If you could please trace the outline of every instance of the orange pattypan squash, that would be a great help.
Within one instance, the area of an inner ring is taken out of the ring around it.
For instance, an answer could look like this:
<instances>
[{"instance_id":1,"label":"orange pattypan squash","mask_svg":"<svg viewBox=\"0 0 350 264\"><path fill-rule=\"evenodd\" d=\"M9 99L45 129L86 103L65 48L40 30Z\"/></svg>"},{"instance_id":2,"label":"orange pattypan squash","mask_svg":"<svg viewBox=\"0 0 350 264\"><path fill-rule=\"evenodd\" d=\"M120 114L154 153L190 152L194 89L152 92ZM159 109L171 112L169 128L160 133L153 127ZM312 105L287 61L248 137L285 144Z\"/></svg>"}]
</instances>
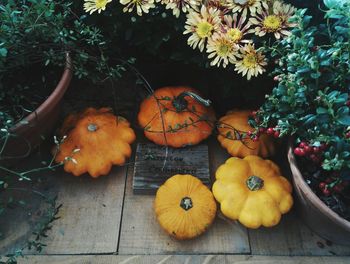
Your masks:
<instances>
[{"instance_id":1,"label":"orange pattypan squash","mask_svg":"<svg viewBox=\"0 0 350 264\"><path fill-rule=\"evenodd\" d=\"M275 142L273 138L265 134L260 135L259 139L257 141L253 141L249 136L244 136L242 139L242 134L245 134L249 131L253 131L253 129L248 123L249 116L251 115L251 111L230 111L224 116L219 120L218 129L218 140L221 144L227 150L230 155L243 158L249 155L256 155L260 156L264 158L274 155L275 151Z\"/></svg>"},{"instance_id":2,"label":"orange pattypan squash","mask_svg":"<svg viewBox=\"0 0 350 264\"><path fill-rule=\"evenodd\" d=\"M69 115L65 120L60 133L66 134L66 138L59 147L55 159L56 162L64 162L64 170L77 176L87 172L93 177L108 174L111 169L112 165L124 165L126 158L131 156L132 151L130 145L135 139L135 134L127 120L122 117L116 116L107 108L102 108L98 110L93 108L89 108L81 113Z\"/></svg>"},{"instance_id":3,"label":"orange pattypan squash","mask_svg":"<svg viewBox=\"0 0 350 264\"><path fill-rule=\"evenodd\" d=\"M210 101L202 99L195 90L187 87L165 87L154 91L156 92L142 102L138 116L138 120L144 131L145 136L150 140L159 145L168 145L175 148L198 144L198 143L207 138L211 134L214 127L215 117L214 111L209 105Z\"/></svg>"},{"instance_id":4,"label":"orange pattypan squash","mask_svg":"<svg viewBox=\"0 0 350 264\"><path fill-rule=\"evenodd\" d=\"M278 166L269 160L265 160L257 156L248 156L243 159L234 157L230 158L216 170L216 180L213 185L213 193L215 198L220 204L222 213L230 219L237 220L245 226L249 228L257 228L261 226L271 227L280 223L281 215L287 213L291 208L293 204L293 199L291 195L292 189L291 185L286 178L282 177Z\"/></svg>"},{"instance_id":5,"label":"orange pattypan squash","mask_svg":"<svg viewBox=\"0 0 350 264\"><path fill-rule=\"evenodd\" d=\"M205 232L215 219L217 207L212 193L199 179L191 175L175 175L167 180L158 190L156 196L154 206L157 219L163 229L170 235L180 240L189 239L196 237Z\"/></svg>"}]
</instances>

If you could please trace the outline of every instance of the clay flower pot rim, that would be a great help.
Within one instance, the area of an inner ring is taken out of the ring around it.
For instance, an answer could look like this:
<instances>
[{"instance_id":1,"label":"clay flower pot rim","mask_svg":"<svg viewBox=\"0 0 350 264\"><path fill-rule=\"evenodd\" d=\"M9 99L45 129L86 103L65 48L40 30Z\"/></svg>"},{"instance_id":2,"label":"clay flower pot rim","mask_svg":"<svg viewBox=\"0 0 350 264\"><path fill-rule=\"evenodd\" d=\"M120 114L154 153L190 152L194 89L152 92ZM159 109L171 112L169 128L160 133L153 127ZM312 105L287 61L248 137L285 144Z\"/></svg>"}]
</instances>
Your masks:
<instances>
[{"instance_id":1,"label":"clay flower pot rim","mask_svg":"<svg viewBox=\"0 0 350 264\"><path fill-rule=\"evenodd\" d=\"M59 100L56 98L60 98L59 94L64 93L64 92L67 88L66 82L70 83L69 82L72 77L72 61L69 52L65 52L66 61L64 71L61 77L59 82L54 90L44 102L36 109L20 121L17 122L10 130L11 132L16 133L19 131L26 129L26 125L27 126L35 121L42 113L46 111L48 107L53 104L53 102Z\"/></svg>"},{"instance_id":2,"label":"clay flower pot rim","mask_svg":"<svg viewBox=\"0 0 350 264\"><path fill-rule=\"evenodd\" d=\"M295 156L293 152L293 138L290 138L288 145L288 158L290 165L292 169L294 180L298 185L303 192L308 194L308 198L311 203L316 207L324 214L328 216L330 220L334 222L350 232L350 222L340 216L331 209L314 193L306 182L299 169L297 163Z\"/></svg>"}]
</instances>

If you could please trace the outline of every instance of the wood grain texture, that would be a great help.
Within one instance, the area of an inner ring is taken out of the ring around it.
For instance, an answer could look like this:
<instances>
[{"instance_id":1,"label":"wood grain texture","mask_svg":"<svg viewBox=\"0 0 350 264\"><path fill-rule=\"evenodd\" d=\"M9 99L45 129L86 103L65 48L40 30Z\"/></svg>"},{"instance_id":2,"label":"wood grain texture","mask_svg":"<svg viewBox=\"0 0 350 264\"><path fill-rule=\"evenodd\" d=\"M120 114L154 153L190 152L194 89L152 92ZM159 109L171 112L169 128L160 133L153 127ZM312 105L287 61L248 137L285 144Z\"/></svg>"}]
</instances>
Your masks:
<instances>
[{"instance_id":1,"label":"wood grain texture","mask_svg":"<svg viewBox=\"0 0 350 264\"><path fill-rule=\"evenodd\" d=\"M115 167L108 176L103 176L97 179L93 179L87 175L80 177L74 177L63 172L57 173L53 177L58 190L58 203L62 204L59 214L59 219L54 222L52 230L48 232L48 238L43 241L47 245L42 253L47 254L53 254L112 253L116 251L119 231L126 174L126 167Z\"/></svg>"},{"instance_id":2,"label":"wood grain texture","mask_svg":"<svg viewBox=\"0 0 350 264\"><path fill-rule=\"evenodd\" d=\"M312 231L303 223L298 215L295 205L288 214L283 216L281 222L275 227L267 229L268 228L261 228L257 230L249 230L249 234L252 254L277 255L350 255L350 247L342 246L327 242ZM274 160L280 167L284 176L291 180L291 173L287 159L286 150L285 155L281 155L275 158ZM280 149L287 149L285 147Z\"/></svg>"},{"instance_id":3,"label":"wood grain texture","mask_svg":"<svg viewBox=\"0 0 350 264\"><path fill-rule=\"evenodd\" d=\"M44 263L57 264L180 264L178 263L185 264L330 264L328 263L337 264L346 264L350 263L350 257L303 257L257 256L253 256L245 255L247 256L229 255L224 256L204 255L200 256L188 255L158 255L148 256L136 255L132 256L112 255L101 255L99 256L29 256L26 258L19 261L19 264L40 264Z\"/></svg>"},{"instance_id":4,"label":"wood grain texture","mask_svg":"<svg viewBox=\"0 0 350 264\"><path fill-rule=\"evenodd\" d=\"M208 146L204 144L191 147L177 149L171 148L166 149L164 146L160 146L150 143L138 143L136 150L136 152L132 187L135 194L155 194L157 190L167 179L176 174L190 174L195 176L208 186L210 186L209 163Z\"/></svg>"},{"instance_id":5,"label":"wood grain texture","mask_svg":"<svg viewBox=\"0 0 350 264\"><path fill-rule=\"evenodd\" d=\"M303 255L307 256L314 255L350 255L350 247L342 246L334 244L331 244L314 233L299 220L295 212L293 210L292 212L284 216L280 224L272 228L261 228L257 230L249 230L249 234L252 254L275 255Z\"/></svg>"},{"instance_id":6,"label":"wood grain texture","mask_svg":"<svg viewBox=\"0 0 350 264\"><path fill-rule=\"evenodd\" d=\"M225 221L219 218L216 219L212 227L203 235L193 240L185 241L178 241L168 236L160 227L156 219L153 207L154 196L140 195L134 195L131 188L132 184L133 167L131 165L128 174L127 185L121 229L120 241L118 252L121 254L168 254L174 253L178 254L185 253L187 254L192 253L206 254L215 253L249 253L249 243L246 229L238 224Z\"/></svg>"}]
</instances>

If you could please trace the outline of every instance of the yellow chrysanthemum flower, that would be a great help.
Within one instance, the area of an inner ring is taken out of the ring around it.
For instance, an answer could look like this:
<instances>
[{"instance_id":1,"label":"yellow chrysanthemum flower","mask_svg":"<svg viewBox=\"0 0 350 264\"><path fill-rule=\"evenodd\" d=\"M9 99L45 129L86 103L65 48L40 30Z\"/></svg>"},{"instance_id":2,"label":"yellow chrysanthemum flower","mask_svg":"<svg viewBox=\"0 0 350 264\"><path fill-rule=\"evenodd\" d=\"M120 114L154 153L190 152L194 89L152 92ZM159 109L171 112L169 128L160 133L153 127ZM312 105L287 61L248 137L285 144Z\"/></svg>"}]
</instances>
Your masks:
<instances>
[{"instance_id":1,"label":"yellow chrysanthemum flower","mask_svg":"<svg viewBox=\"0 0 350 264\"><path fill-rule=\"evenodd\" d=\"M238 48L239 50L238 45L234 44L231 40L230 36L228 34L220 33L216 33L211 37L213 38L209 38L207 46L207 53L209 53L208 58L212 60L210 64L211 66L215 66L220 67L221 63L224 68L230 63L233 63L235 60L235 54L237 54Z\"/></svg>"},{"instance_id":2,"label":"yellow chrysanthemum flower","mask_svg":"<svg viewBox=\"0 0 350 264\"><path fill-rule=\"evenodd\" d=\"M244 39L244 36L249 33L249 29L251 25L250 22L246 22L246 17L242 16L238 19L238 15L236 14L231 15L226 15L223 20L224 22L223 31L226 32L230 39L234 44L239 44L252 42L252 40L246 39Z\"/></svg>"},{"instance_id":3,"label":"yellow chrysanthemum flower","mask_svg":"<svg viewBox=\"0 0 350 264\"><path fill-rule=\"evenodd\" d=\"M193 10L188 13L185 28L184 34L193 34L188 38L188 43L194 50L198 46L201 52L204 50L206 41L209 37L211 37L213 33L217 31L220 25L221 21L220 15L220 11L214 8L208 8L205 6L203 4L199 13Z\"/></svg>"},{"instance_id":4,"label":"yellow chrysanthemum flower","mask_svg":"<svg viewBox=\"0 0 350 264\"><path fill-rule=\"evenodd\" d=\"M91 14L96 11L98 11L99 14L100 12L105 10L107 4L111 2L113 0L84 0L84 11L89 13Z\"/></svg>"},{"instance_id":5,"label":"yellow chrysanthemum flower","mask_svg":"<svg viewBox=\"0 0 350 264\"><path fill-rule=\"evenodd\" d=\"M132 12L136 6L137 15L142 16L143 13L149 13L149 9L151 9L155 7L154 0L120 0L120 3L126 7L123 8L123 12Z\"/></svg>"},{"instance_id":6,"label":"yellow chrysanthemum flower","mask_svg":"<svg viewBox=\"0 0 350 264\"><path fill-rule=\"evenodd\" d=\"M266 66L267 62L264 55L262 53L255 50L254 45L250 44L246 45L240 49L240 54L237 55L237 59L238 58L235 62L235 71L242 74L242 76L247 76L247 79L250 80L252 76L257 76L265 71L264 66Z\"/></svg>"},{"instance_id":7,"label":"yellow chrysanthemum flower","mask_svg":"<svg viewBox=\"0 0 350 264\"><path fill-rule=\"evenodd\" d=\"M288 20L295 12L295 8L288 4L284 4L279 1L275 1L272 8L269 8L268 5L263 5L263 8L254 13L252 18L250 18L250 22L255 26L255 34L261 37L268 33L273 33L276 39L279 39L284 36L288 36L292 33L287 29L297 26L288 22Z\"/></svg>"}]
</instances>

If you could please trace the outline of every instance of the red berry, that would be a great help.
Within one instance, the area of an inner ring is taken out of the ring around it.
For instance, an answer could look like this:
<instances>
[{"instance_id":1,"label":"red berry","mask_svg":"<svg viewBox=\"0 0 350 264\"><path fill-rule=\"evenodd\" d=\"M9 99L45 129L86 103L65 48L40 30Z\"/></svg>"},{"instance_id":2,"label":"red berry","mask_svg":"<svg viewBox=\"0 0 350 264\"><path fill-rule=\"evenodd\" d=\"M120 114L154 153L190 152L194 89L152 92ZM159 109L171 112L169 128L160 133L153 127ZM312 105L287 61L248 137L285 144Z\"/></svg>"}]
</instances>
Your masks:
<instances>
[{"instance_id":1,"label":"red berry","mask_svg":"<svg viewBox=\"0 0 350 264\"><path fill-rule=\"evenodd\" d=\"M319 154L321 151L322 150L318 147L313 147L313 151L315 154Z\"/></svg>"},{"instance_id":2,"label":"red berry","mask_svg":"<svg viewBox=\"0 0 350 264\"><path fill-rule=\"evenodd\" d=\"M329 189L325 188L326 189L322 189L324 190L322 191L325 196L329 196L331 193Z\"/></svg>"},{"instance_id":3,"label":"red berry","mask_svg":"<svg viewBox=\"0 0 350 264\"><path fill-rule=\"evenodd\" d=\"M326 183L324 182L320 182L319 184L319 188L322 190L326 187Z\"/></svg>"},{"instance_id":4,"label":"red berry","mask_svg":"<svg viewBox=\"0 0 350 264\"><path fill-rule=\"evenodd\" d=\"M350 101L349 99L346 103L346 106L350 106Z\"/></svg>"},{"instance_id":5,"label":"red berry","mask_svg":"<svg viewBox=\"0 0 350 264\"><path fill-rule=\"evenodd\" d=\"M309 146L308 145L306 142L302 141L303 142L300 142L299 146L300 148L304 148L305 146Z\"/></svg>"},{"instance_id":6,"label":"red berry","mask_svg":"<svg viewBox=\"0 0 350 264\"><path fill-rule=\"evenodd\" d=\"M253 142L257 142L259 140L258 136L254 136L252 139Z\"/></svg>"},{"instance_id":7,"label":"red berry","mask_svg":"<svg viewBox=\"0 0 350 264\"><path fill-rule=\"evenodd\" d=\"M280 81L280 77L278 76L276 76L272 79L277 82Z\"/></svg>"},{"instance_id":8,"label":"red berry","mask_svg":"<svg viewBox=\"0 0 350 264\"><path fill-rule=\"evenodd\" d=\"M257 115L257 111L253 111L252 114L254 117Z\"/></svg>"},{"instance_id":9,"label":"red berry","mask_svg":"<svg viewBox=\"0 0 350 264\"><path fill-rule=\"evenodd\" d=\"M313 148L307 145L304 147L304 151L307 153L305 154L311 154L313 152Z\"/></svg>"},{"instance_id":10,"label":"red berry","mask_svg":"<svg viewBox=\"0 0 350 264\"><path fill-rule=\"evenodd\" d=\"M247 133L247 137L248 135L249 137L254 133L252 131L248 131Z\"/></svg>"},{"instance_id":11,"label":"red berry","mask_svg":"<svg viewBox=\"0 0 350 264\"><path fill-rule=\"evenodd\" d=\"M297 148L294 149L294 154L298 156L304 156L305 155L305 151L302 149L297 147Z\"/></svg>"},{"instance_id":12,"label":"red berry","mask_svg":"<svg viewBox=\"0 0 350 264\"><path fill-rule=\"evenodd\" d=\"M280 134L280 132L279 131L275 131L274 133L274 137L277 138L279 138Z\"/></svg>"},{"instance_id":13,"label":"red berry","mask_svg":"<svg viewBox=\"0 0 350 264\"><path fill-rule=\"evenodd\" d=\"M347 132L345 136L347 137L345 138L350 138L350 131L348 132Z\"/></svg>"},{"instance_id":14,"label":"red berry","mask_svg":"<svg viewBox=\"0 0 350 264\"><path fill-rule=\"evenodd\" d=\"M267 130L264 128L260 127L259 130L260 133L263 133Z\"/></svg>"},{"instance_id":15,"label":"red berry","mask_svg":"<svg viewBox=\"0 0 350 264\"><path fill-rule=\"evenodd\" d=\"M267 129L267 134L269 135L273 135L275 131L273 131L275 130L271 127Z\"/></svg>"}]
</instances>

